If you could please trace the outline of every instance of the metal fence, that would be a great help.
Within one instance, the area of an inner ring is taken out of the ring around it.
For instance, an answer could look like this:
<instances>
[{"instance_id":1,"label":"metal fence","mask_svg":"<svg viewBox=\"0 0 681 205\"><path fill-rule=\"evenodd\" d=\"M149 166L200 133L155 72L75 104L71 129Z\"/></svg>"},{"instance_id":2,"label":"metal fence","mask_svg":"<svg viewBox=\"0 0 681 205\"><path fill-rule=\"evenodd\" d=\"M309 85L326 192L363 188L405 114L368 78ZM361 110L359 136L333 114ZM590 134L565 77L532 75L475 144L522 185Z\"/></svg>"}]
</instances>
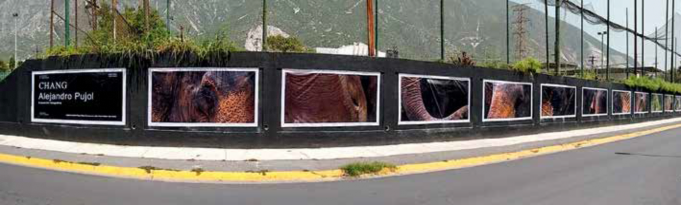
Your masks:
<instances>
[{"instance_id":1,"label":"metal fence","mask_svg":"<svg viewBox=\"0 0 681 205\"><path fill-rule=\"evenodd\" d=\"M390 50L398 51L400 58L419 60L449 60L466 52L478 65L491 67L500 65L504 67L527 58L534 58L544 63L544 71L550 74L579 76L587 71L595 73L601 78L609 80L625 78L630 75L641 74L672 79L679 55L675 48L678 28L674 25L677 8L676 0L474 0L349 0L315 1L266 0L258 1L229 0L201 2L170 0L156 0L151 4L168 23L171 31L175 34L182 32L204 39L224 28L228 28L232 40L247 50L259 50L262 43L263 24L268 26L269 35L280 35L295 36L314 51L320 53L356 55L368 55L368 44L374 39L380 57ZM139 1L120 1L115 8L136 7ZM82 3L79 10L87 16L85 9L89 4ZM375 22L375 27L369 27L369 18ZM81 25L87 25L86 21L81 19ZM54 33L63 34L58 28Z\"/></svg>"}]
</instances>

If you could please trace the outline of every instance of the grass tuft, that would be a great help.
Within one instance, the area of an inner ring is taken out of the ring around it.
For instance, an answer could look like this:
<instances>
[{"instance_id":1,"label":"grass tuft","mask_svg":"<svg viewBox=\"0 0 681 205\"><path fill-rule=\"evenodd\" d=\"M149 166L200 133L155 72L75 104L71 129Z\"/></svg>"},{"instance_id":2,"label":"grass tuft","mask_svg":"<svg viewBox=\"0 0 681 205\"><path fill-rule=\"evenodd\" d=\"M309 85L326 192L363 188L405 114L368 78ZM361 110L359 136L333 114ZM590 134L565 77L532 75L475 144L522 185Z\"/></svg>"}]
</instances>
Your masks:
<instances>
[{"instance_id":1,"label":"grass tuft","mask_svg":"<svg viewBox=\"0 0 681 205\"><path fill-rule=\"evenodd\" d=\"M353 177L357 177L362 175L371 174L376 174L385 169L389 169L393 171L398 168L394 165L389 163L381 162L358 162L345 165L340 168L347 176Z\"/></svg>"},{"instance_id":2,"label":"grass tuft","mask_svg":"<svg viewBox=\"0 0 681 205\"><path fill-rule=\"evenodd\" d=\"M77 162L77 164L87 165L94 166L100 166L101 164L102 163L90 162Z\"/></svg>"}]
</instances>

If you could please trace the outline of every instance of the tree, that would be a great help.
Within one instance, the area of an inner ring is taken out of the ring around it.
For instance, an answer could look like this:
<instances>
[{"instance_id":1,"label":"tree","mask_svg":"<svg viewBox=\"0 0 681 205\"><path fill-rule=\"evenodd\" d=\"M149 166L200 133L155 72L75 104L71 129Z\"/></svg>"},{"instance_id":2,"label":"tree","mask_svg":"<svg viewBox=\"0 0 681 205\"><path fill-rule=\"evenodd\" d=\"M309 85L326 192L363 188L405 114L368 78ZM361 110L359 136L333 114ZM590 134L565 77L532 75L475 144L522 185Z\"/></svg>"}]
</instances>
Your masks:
<instances>
[{"instance_id":1,"label":"tree","mask_svg":"<svg viewBox=\"0 0 681 205\"><path fill-rule=\"evenodd\" d=\"M10 71L14 69L15 67L15 62L16 64L14 57L11 57L9 61L8 67L8 71Z\"/></svg>"},{"instance_id":2,"label":"tree","mask_svg":"<svg viewBox=\"0 0 681 205\"><path fill-rule=\"evenodd\" d=\"M266 46L270 51L285 52L283 53L294 52L308 52L309 50L304 46L302 42L295 37L284 37L280 35L276 35L278 36L271 36L267 37Z\"/></svg>"},{"instance_id":3,"label":"tree","mask_svg":"<svg viewBox=\"0 0 681 205\"><path fill-rule=\"evenodd\" d=\"M532 57L528 57L520 61L518 61L513 65L513 69L521 72L530 73L540 73L543 65L540 61Z\"/></svg>"},{"instance_id":4,"label":"tree","mask_svg":"<svg viewBox=\"0 0 681 205\"><path fill-rule=\"evenodd\" d=\"M105 48L110 48L119 45L126 45L142 47L150 49L164 41L168 40L170 36L167 31L166 25L156 9L150 10L149 23L149 30L147 31L145 27L145 13L143 8L139 7L135 9L130 7L126 7L120 16L111 12L111 6L103 3L98 11L98 28L90 32L93 40L87 43L90 46L99 46ZM114 44L113 31L113 19L117 17L116 27L117 29L116 41Z\"/></svg>"},{"instance_id":5,"label":"tree","mask_svg":"<svg viewBox=\"0 0 681 205\"><path fill-rule=\"evenodd\" d=\"M0 60L0 72L7 72L11 71L11 70L5 61Z\"/></svg>"}]
</instances>

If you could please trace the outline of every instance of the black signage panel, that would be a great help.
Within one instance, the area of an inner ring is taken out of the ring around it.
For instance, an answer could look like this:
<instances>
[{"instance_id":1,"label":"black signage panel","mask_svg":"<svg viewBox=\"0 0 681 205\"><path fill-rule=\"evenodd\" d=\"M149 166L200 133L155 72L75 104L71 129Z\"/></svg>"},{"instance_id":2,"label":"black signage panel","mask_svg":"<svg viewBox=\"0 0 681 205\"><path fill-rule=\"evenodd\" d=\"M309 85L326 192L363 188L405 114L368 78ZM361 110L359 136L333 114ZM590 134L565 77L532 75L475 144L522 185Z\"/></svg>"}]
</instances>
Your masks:
<instances>
[{"instance_id":1,"label":"black signage panel","mask_svg":"<svg viewBox=\"0 0 681 205\"><path fill-rule=\"evenodd\" d=\"M32 122L74 124L113 125L125 125L125 110L126 74L124 69L98 69L96 70L69 70L34 72L32 74Z\"/></svg>"}]
</instances>

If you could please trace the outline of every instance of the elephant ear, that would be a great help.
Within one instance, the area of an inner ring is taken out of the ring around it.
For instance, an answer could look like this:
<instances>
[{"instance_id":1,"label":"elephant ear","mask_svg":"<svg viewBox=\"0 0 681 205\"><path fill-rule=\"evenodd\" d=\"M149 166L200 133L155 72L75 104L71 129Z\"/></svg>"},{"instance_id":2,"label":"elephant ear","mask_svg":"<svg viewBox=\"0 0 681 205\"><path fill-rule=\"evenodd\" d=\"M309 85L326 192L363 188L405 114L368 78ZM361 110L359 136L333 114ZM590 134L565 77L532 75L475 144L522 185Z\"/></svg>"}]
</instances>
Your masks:
<instances>
[{"instance_id":1,"label":"elephant ear","mask_svg":"<svg viewBox=\"0 0 681 205\"><path fill-rule=\"evenodd\" d=\"M424 103L422 93L421 82L421 78L410 77L402 78L401 86L402 88L402 108L406 115L409 120L414 121L445 121L462 119L467 117L468 113L468 107L466 106L461 108L452 114L443 118L437 118L432 116L427 110Z\"/></svg>"}]
</instances>

